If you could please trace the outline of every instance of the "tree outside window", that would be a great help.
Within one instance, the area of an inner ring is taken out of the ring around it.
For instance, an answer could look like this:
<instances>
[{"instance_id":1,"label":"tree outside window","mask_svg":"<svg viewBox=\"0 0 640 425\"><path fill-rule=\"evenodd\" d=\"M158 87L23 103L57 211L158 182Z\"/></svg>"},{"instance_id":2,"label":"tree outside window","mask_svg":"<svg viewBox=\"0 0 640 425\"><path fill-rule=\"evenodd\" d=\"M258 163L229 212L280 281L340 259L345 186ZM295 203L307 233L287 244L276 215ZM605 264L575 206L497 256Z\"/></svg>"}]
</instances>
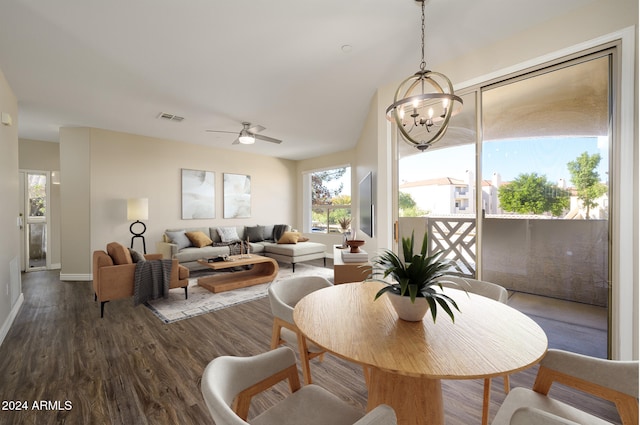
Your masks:
<instances>
[{"instance_id":1,"label":"tree outside window","mask_svg":"<svg viewBox=\"0 0 640 425\"><path fill-rule=\"evenodd\" d=\"M577 197L581 202L586 211L585 218L590 219L590 210L598 206L598 199L602 197L608 190L607 186L601 182L599 174L596 170L601 160L600 154L589 155L588 152L583 152L577 159L566 164L571 175L571 180L575 187L577 193Z\"/></svg>"},{"instance_id":2,"label":"tree outside window","mask_svg":"<svg viewBox=\"0 0 640 425\"><path fill-rule=\"evenodd\" d=\"M311 174L312 196L312 232L321 233L342 233L349 230L351 221L350 169L350 167L342 167L334 169L325 170Z\"/></svg>"},{"instance_id":3,"label":"tree outside window","mask_svg":"<svg viewBox=\"0 0 640 425\"><path fill-rule=\"evenodd\" d=\"M39 174L30 174L29 177L28 191L29 207L29 217L43 217L46 213L46 176Z\"/></svg>"},{"instance_id":4,"label":"tree outside window","mask_svg":"<svg viewBox=\"0 0 640 425\"><path fill-rule=\"evenodd\" d=\"M569 206L569 194L565 191L547 180L546 176L541 176L536 173L529 173L527 174L521 174L513 181L501 187L498 194L500 205L503 210L523 214L529 214L540 215L546 213L550 213L554 216L561 216Z\"/></svg>"}]
</instances>

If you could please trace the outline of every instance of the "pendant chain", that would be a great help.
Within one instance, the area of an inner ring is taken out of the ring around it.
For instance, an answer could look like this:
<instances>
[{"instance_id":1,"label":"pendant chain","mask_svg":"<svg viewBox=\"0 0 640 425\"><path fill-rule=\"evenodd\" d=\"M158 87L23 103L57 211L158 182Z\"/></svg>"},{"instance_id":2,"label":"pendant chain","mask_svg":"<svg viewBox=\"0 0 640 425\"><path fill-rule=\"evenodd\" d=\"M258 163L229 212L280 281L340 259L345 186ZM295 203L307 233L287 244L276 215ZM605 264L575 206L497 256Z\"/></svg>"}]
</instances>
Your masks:
<instances>
[{"instance_id":1,"label":"pendant chain","mask_svg":"<svg viewBox=\"0 0 640 425\"><path fill-rule=\"evenodd\" d=\"M421 0L422 6L422 13L421 18L422 22L421 31L421 44L422 54L420 66L421 71L424 71L426 66L425 57L425 43L424 39L425 31L425 1L427 0Z\"/></svg>"}]
</instances>

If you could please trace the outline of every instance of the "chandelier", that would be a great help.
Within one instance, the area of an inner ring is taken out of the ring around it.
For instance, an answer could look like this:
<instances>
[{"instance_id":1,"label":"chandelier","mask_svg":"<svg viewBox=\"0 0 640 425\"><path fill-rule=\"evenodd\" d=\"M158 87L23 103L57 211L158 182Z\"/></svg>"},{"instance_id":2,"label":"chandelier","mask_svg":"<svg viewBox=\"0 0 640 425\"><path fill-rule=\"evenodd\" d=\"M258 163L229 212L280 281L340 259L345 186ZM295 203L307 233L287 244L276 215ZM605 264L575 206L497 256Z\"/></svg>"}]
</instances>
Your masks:
<instances>
[{"instance_id":1,"label":"chandelier","mask_svg":"<svg viewBox=\"0 0 640 425\"><path fill-rule=\"evenodd\" d=\"M446 131L451 117L461 111L463 102L461 98L455 95L451 81L443 74L426 70L424 37L425 31L425 0L415 0L422 3L421 54L420 70L403 81L395 92L394 101L386 110L387 119L395 123L405 141L419 150L423 151L441 139Z\"/></svg>"}]
</instances>

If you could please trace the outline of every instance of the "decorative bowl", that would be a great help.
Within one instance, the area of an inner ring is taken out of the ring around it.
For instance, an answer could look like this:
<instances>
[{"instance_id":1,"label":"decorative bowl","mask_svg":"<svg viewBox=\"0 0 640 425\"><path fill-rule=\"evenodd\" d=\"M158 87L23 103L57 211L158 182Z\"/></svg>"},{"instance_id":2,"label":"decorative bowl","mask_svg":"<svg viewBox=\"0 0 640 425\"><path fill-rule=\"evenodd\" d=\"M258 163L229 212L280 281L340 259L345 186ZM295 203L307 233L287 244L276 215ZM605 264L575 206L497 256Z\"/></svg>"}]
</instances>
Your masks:
<instances>
[{"instance_id":1,"label":"decorative bowl","mask_svg":"<svg viewBox=\"0 0 640 425\"><path fill-rule=\"evenodd\" d=\"M346 243L350 248L350 252L352 253L356 253L360 252L360 251L359 247L365 244L364 240L357 240L351 239L346 241Z\"/></svg>"}]
</instances>

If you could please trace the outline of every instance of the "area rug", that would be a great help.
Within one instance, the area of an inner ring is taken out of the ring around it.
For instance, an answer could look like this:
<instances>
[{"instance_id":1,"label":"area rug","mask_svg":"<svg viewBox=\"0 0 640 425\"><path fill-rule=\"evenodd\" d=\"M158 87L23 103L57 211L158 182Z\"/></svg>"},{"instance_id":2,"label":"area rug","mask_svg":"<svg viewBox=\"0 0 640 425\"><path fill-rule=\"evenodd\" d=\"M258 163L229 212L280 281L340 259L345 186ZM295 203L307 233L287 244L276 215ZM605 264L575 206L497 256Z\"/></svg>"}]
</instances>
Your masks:
<instances>
[{"instance_id":1,"label":"area rug","mask_svg":"<svg viewBox=\"0 0 640 425\"><path fill-rule=\"evenodd\" d=\"M225 292L213 293L197 285L197 278L206 275L199 272L196 276L189 279L188 297L185 301L183 290L176 289L169 291L169 298L154 300L145 304L159 319L168 324L232 306L266 297L270 283L256 285ZM280 264L279 272L274 281L301 276L321 276L333 281L333 269L298 263L294 274L290 264Z\"/></svg>"}]
</instances>

